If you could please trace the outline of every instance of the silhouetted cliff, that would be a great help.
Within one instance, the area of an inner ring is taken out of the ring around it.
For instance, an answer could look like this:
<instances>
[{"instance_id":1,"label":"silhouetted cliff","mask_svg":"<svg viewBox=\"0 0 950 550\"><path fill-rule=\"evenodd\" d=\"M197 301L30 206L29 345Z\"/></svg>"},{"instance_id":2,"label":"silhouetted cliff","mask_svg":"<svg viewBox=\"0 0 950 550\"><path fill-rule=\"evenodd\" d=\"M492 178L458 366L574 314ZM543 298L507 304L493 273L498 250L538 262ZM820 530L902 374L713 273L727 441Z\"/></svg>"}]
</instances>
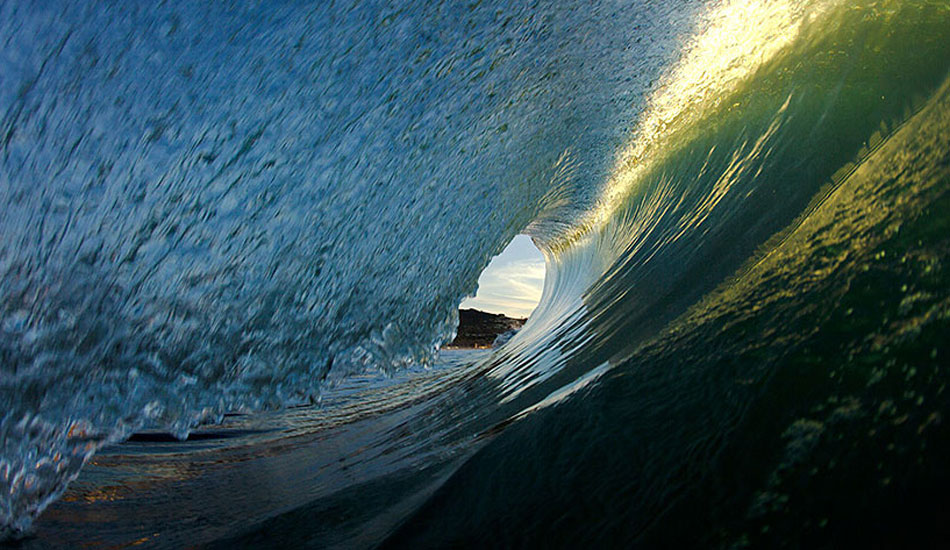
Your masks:
<instances>
[{"instance_id":1,"label":"silhouetted cliff","mask_svg":"<svg viewBox=\"0 0 950 550\"><path fill-rule=\"evenodd\" d=\"M460 321L456 338L446 348L477 348L490 347L497 336L510 330L521 328L526 319L511 318L501 314L493 314L473 309L460 309L459 314Z\"/></svg>"}]
</instances>

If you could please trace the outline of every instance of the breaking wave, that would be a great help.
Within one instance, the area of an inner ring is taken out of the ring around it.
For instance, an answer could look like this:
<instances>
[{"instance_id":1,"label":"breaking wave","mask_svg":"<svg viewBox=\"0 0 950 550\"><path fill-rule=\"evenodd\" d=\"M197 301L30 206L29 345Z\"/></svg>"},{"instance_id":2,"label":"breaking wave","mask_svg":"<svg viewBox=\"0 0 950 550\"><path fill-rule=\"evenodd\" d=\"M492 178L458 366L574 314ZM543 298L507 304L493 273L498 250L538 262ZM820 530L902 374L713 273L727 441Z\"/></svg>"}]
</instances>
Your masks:
<instances>
[{"instance_id":1,"label":"breaking wave","mask_svg":"<svg viewBox=\"0 0 950 550\"><path fill-rule=\"evenodd\" d=\"M150 540L156 546L273 536L316 544L424 547L472 543L488 528L508 546L542 541L733 547L795 539L805 544L861 534L859 519L897 513L892 502L946 482L938 466L946 457L946 336L950 314L947 279L947 184L950 179L950 11L944 2L724 1L623 3L360 3L355 5L239 2L230 5L0 2L0 168L0 400L0 521L5 535L22 534L98 451L141 430L164 430L184 439L200 424L219 423L234 441L200 448L209 478L235 480L216 464L242 464L242 478L270 483L245 497L200 485L186 507L171 483L147 488L100 499L110 482L80 479L40 522L40 544L74 540L90 527L54 511L133 503L153 508L140 527L112 525L97 535L131 543L182 507L202 510L209 522ZM436 353L457 326L457 308L491 257L524 231L547 257L543 299L526 326L497 350L454 359ZM335 525L320 514L349 490L363 519ZM350 475L340 465L361 421L369 431ZM114 478L130 458L112 449L92 468ZM393 502L375 502L359 485L382 480ZM200 463L199 452L176 447L173 464ZM271 466L245 464L247 447L269 458ZM322 404L277 414L259 412L317 401ZM877 536L900 538L908 520ZM838 502L873 504L842 512Z\"/></svg>"}]
</instances>

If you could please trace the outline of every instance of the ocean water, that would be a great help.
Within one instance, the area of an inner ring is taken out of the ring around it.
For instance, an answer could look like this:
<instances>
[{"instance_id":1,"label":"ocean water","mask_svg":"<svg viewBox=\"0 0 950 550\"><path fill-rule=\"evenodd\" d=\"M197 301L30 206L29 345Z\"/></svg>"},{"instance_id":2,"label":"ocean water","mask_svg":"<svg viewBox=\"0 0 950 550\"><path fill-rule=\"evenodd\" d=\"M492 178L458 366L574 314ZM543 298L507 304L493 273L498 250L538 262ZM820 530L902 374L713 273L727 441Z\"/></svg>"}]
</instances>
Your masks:
<instances>
[{"instance_id":1,"label":"ocean water","mask_svg":"<svg viewBox=\"0 0 950 550\"><path fill-rule=\"evenodd\" d=\"M950 277L950 4L946 1L636 0L630 2L304 3L0 2L0 534L21 547L538 547L745 548L938 547L947 537ZM491 351L437 351L453 337L460 300L473 293L480 270L519 232L531 236L548 264L542 301L524 328L504 346Z\"/></svg>"}]
</instances>

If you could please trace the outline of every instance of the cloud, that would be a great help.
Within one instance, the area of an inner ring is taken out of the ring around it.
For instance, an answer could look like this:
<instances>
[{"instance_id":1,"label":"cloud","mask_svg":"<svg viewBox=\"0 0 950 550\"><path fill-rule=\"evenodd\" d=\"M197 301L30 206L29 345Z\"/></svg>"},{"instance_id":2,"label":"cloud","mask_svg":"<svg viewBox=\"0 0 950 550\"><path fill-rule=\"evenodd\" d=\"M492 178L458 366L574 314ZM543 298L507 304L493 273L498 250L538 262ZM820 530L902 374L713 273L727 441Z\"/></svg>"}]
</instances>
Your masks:
<instances>
[{"instance_id":1,"label":"cloud","mask_svg":"<svg viewBox=\"0 0 950 550\"><path fill-rule=\"evenodd\" d=\"M510 316L523 317L530 315L540 299L545 275L545 265L538 252L537 258L522 258L511 261L505 260L504 253L494 259L479 278L479 287L476 297L464 300L461 307L470 307L494 313L503 313Z\"/></svg>"}]
</instances>

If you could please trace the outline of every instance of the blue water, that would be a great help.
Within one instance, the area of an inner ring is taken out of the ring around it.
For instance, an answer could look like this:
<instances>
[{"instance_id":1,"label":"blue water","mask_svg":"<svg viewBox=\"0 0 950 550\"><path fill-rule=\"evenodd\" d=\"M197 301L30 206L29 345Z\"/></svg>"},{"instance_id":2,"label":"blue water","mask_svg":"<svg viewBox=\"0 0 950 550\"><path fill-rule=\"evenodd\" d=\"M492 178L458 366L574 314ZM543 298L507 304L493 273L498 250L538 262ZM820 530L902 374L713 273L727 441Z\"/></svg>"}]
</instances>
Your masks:
<instances>
[{"instance_id":1,"label":"blue water","mask_svg":"<svg viewBox=\"0 0 950 550\"><path fill-rule=\"evenodd\" d=\"M463 546L828 547L933 543L944 538L946 440L947 224L950 137L950 6L941 1L688 1L623 3L322 4L235 2L226 5L0 2L0 297L0 520L3 534L33 546L425 547ZM516 338L490 352L437 352L453 336L460 300L474 292L479 271L519 232L530 236L546 258L542 302Z\"/></svg>"}]
</instances>

